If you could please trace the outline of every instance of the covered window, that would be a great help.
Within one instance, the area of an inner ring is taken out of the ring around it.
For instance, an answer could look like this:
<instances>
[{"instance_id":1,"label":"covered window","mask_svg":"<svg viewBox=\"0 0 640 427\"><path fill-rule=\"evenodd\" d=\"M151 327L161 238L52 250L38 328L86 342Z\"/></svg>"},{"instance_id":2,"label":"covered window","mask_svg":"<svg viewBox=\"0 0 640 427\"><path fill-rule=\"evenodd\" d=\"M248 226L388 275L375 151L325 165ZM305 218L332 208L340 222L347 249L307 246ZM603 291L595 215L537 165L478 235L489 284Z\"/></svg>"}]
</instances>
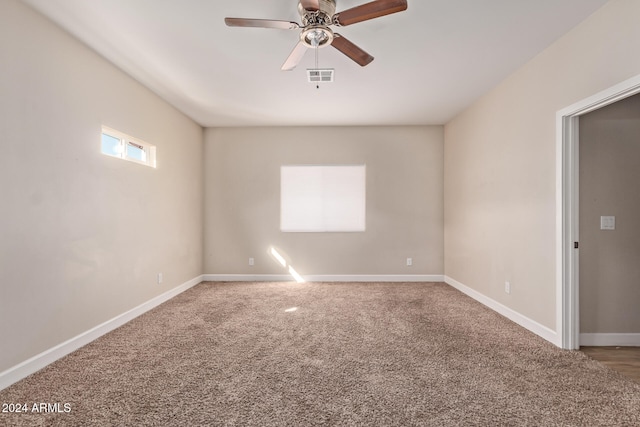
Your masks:
<instances>
[{"instance_id":1,"label":"covered window","mask_svg":"<svg viewBox=\"0 0 640 427\"><path fill-rule=\"evenodd\" d=\"M282 232L360 232L365 231L366 219L366 165L342 165L340 166L281 166L281 222L280 227Z\"/></svg>"}]
</instances>

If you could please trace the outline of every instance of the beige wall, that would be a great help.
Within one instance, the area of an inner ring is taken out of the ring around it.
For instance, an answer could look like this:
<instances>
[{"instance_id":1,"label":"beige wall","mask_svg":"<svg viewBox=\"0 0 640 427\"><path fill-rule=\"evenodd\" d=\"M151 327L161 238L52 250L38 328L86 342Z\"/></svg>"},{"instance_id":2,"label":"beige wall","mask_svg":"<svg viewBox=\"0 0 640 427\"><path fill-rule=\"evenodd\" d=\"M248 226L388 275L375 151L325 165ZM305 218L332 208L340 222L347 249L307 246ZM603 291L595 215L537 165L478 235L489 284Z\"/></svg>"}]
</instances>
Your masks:
<instances>
[{"instance_id":1,"label":"beige wall","mask_svg":"<svg viewBox=\"0 0 640 427\"><path fill-rule=\"evenodd\" d=\"M531 61L445 126L445 274L492 299L549 328L556 330L556 205L556 116L557 111L640 73L640 29L637 18L640 14L640 0L613 0ZM504 292L504 283L508 279L512 285L511 295Z\"/></svg>"},{"instance_id":2,"label":"beige wall","mask_svg":"<svg viewBox=\"0 0 640 427\"><path fill-rule=\"evenodd\" d=\"M443 147L442 126L429 127L395 127L277 128L207 129L205 139L205 274L284 274L283 270L267 255L268 246L274 245L287 255L298 272L304 275L334 275L361 274L384 275L409 274L443 274ZM280 165L366 164L367 182L366 233L281 233L279 227ZM255 267L248 267L248 257L255 257ZM406 257L413 257L413 267L406 267Z\"/></svg>"},{"instance_id":3,"label":"beige wall","mask_svg":"<svg viewBox=\"0 0 640 427\"><path fill-rule=\"evenodd\" d=\"M640 333L640 193L637 188L640 181L640 94L580 117L580 158L580 231L580 331L584 333ZM600 217L604 216L616 216L616 229L611 231L600 230Z\"/></svg>"},{"instance_id":4,"label":"beige wall","mask_svg":"<svg viewBox=\"0 0 640 427\"><path fill-rule=\"evenodd\" d=\"M147 90L74 39L18 1L2 0L0 4L0 177L0 332L1 339L0 372L71 338L201 274L202 270L202 187L202 129ZM157 145L158 168L154 169L102 155L100 151L100 131L102 123ZM157 272L164 272L164 284L156 284Z\"/></svg>"}]
</instances>

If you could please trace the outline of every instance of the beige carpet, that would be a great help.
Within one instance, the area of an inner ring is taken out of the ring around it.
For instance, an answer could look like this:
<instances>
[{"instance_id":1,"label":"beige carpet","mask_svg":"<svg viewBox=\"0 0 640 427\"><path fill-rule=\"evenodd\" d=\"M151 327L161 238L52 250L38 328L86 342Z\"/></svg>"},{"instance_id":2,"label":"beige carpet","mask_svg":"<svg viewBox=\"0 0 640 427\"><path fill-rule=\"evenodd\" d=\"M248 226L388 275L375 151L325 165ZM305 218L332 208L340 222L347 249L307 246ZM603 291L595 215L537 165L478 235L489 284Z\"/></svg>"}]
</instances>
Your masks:
<instances>
[{"instance_id":1,"label":"beige carpet","mask_svg":"<svg viewBox=\"0 0 640 427\"><path fill-rule=\"evenodd\" d=\"M310 425L405 426L640 426L640 385L578 352L562 351L444 284L424 283L308 283L202 283L172 300L0 393L0 403L24 403L30 408L27 414L0 413L0 425L172 426L304 426ZM31 412L33 403L59 404L59 412L44 414Z\"/></svg>"}]
</instances>

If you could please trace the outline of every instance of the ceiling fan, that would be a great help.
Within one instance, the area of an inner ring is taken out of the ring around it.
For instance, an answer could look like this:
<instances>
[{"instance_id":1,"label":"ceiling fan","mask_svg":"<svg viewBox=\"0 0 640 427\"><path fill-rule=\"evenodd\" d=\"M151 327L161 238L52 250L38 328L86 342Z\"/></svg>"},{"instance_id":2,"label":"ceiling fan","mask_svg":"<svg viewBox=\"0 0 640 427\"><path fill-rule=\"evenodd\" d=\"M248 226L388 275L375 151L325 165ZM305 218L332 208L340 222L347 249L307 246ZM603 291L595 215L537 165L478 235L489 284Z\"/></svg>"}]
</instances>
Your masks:
<instances>
[{"instance_id":1,"label":"ceiling fan","mask_svg":"<svg viewBox=\"0 0 640 427\"><path fill-rule=\"evenodd\" d=\"M225 17L225 22L228 26L237 27L254 27L292 30L301 29L300 39L290 55L282 66L283 71L293 70L301 60L308 48L319 48L331 45L361 66L366 66L375 58L339 34L333 31L329 26L345 26L406 10L407 6L407 0L377 0L336 13L336 0L299 0L298 9L302 21L302 25L295 22L278 20L234 18Z\"/></svg>"}]
</instances>

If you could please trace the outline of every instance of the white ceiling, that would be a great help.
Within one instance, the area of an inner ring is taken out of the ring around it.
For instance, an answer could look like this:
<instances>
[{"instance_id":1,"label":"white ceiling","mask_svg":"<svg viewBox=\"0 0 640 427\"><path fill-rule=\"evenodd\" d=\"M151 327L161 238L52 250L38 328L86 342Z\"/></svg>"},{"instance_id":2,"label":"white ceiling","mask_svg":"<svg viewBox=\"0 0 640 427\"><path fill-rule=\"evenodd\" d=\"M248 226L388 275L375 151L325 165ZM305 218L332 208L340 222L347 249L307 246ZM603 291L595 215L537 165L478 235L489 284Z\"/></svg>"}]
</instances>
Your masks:
<instances>
[{"instance_id":1,"label":"white ceiling","mask_svg":"<svg viewBox=\"0 0 640 427\"><path fill-rule=\"evenodd\" d=\"M316 86L307 82L306 69L315 67L315 52L309 51L298 68L287 73L279 70L298 40L298 31L250 28L229 28L224 23L224 17L279 19L300 22L295 0L24 0L203 126L405 125L444 124L604 4L608 0L409 0L409 10L338 29L340 33L375 57L374 63L362 68L332 47L319 50L319 67L336 69L335 82ZM337 0L337 11L356 6L368 0Z\"/></svg>"}]
</instances>

